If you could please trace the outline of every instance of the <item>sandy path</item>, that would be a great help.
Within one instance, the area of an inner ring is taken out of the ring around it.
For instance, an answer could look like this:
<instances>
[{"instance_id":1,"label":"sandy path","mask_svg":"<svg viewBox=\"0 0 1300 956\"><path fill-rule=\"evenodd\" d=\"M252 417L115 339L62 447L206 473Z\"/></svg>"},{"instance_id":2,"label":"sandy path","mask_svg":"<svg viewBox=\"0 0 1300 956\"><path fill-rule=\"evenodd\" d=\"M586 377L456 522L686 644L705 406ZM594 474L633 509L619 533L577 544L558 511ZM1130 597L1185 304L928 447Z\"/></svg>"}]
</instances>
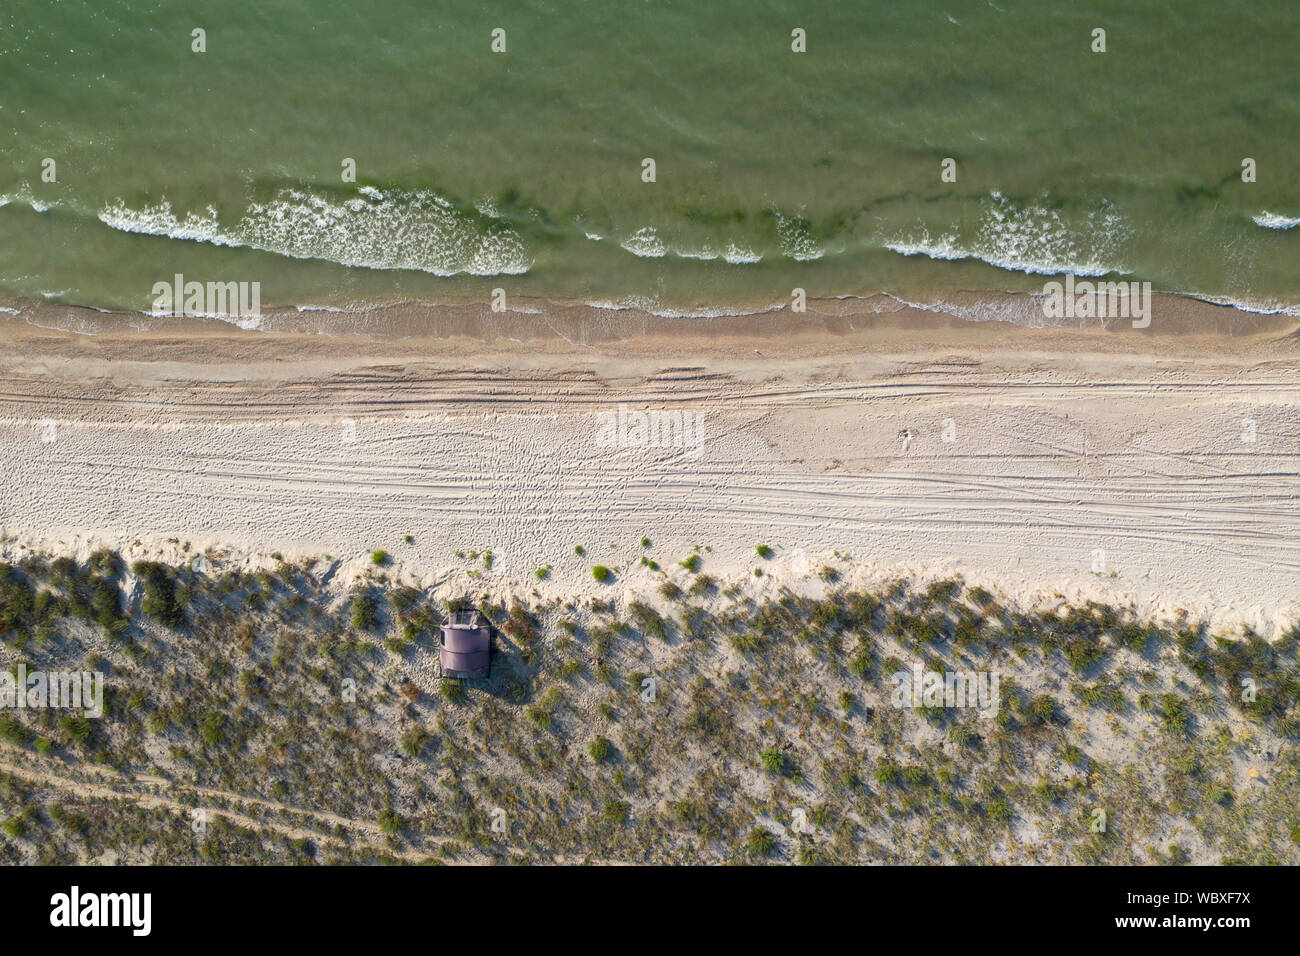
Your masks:
<instances>
[{"instance_id":1,"label":"sandy path","mask_svg":"<svg viewBox=\"0 0 1300 956\"><path fill-rule=\"evenodd\" d=\"M168 538L256 550L349 557L383 546L416 578L435 580L449 568L474 566L455 552L493 549L493 574L528 580L539 565L554 566L545 588L591 590L590 563L615 566L625 587L657 580L638 564L642 535L653 539L653 557L668 567L695 545L710 546L704 565L714 573L748 575L760 541L782 549L755 590L807 572L794 549L808 552L811 571L839 551L872 568L962 572L1017 592L1103 593L1157 613L1183 607L1271 631L1296 615L1300 593L1300 364L1287 360L1211 364L1129 356L908 354L795 365L541 369L377 365L310 377L281 373L274 381L45 375L10 367L0 378L0 528L25 540L77 546ZM624 404L633 410L671 409L700 415L703 439L697 454L681 448L602 447L597 416Z\"/></svg>"},{"instance_id":2,"label":"sandy path","mask_svg":"<svg viewBox=\"0 0 1300 956\"><path fill-rule=\"evenodd\" d=\"M178 826L188 826L195 808L207 809L210 818L219 816L236 825L259 832L269 831L294 840L308 839L318 844L363 853L368 850L413 863L422 863L433 857L433 851L421 851L389 841L375 821L350 817L143 774L127 776L108 768L86 763L76 765L83 778L73 778L50 770L50 761L35 757L31 752L0 742L0 771L37 785L65 791L77 799L126 800L145 809L163 808L184 815ZM427 844L454 843L458 849L456 858L438 857L444 863L484 862L487 857L453 838L423 834L419 838ZM550 861L559 864L622 865L623 861L591 857L578 858L555 855ZM362 842L358 845L344 840L331 831L340 826ZM266 811L262 817L225 808L227 804ZM511 856L523 856L525 851L517 847L506 847ZM286 822L282 815L287 813L298 821L299 826ZM88 773L99 782L83 779Z\"/></svg>"},{"instance_id":3,"label":"sandy path","mask_svg":"<svg viewBox=\"0 0 1300 956\"><path fill-rule=\"evenodd\" d=\"M126 800L145 809L163 808L184 815L184 822L176 824L187 826L197 805L178 798L182 796L199 796L197 808L204 809L206 799L209 815L255 831L270 831L292 839L309 839L317 843L342 848L350 845L328 831L336 826L344 828L363 840L374 850L408 860L423 860L429 855L403 847L391 847L374 821L357 820L326 812L309 810L275 802L148 776L126 777L103 768L82 764L78 769L92 772L101 782L71 778L49 770L48 762L39 764L28 752L4 744L0 749L0 771L38 785L66 791L81 799ZM219 806L214 801L226 801L279 814L287 811L305 824L313 824L321 829L293 825L273 816L255 817ZM151 792L131 788L149 786Z\"/></svg>"}]
</instances>

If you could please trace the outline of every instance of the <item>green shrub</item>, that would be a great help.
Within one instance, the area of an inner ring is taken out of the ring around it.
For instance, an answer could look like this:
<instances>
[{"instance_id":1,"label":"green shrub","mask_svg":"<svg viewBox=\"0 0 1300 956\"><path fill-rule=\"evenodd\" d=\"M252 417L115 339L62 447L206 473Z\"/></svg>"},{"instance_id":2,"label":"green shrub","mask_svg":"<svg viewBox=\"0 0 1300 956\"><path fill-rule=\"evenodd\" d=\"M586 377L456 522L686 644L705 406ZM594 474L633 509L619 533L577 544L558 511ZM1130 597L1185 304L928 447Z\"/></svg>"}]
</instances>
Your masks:
<instances>
[{"instance_id":1,"label":"green shrub","mask_svg":"<svg viewBox=\"0 0 1300 956\"><path fill-rule=\"evenodd\" d=\"M667 640L668 632L667 621L656 610L640 601L633 601L628 609L637 628L644 634L661 641Z\"/></svg>"},{"instance_id":2,"label":"green shrub","mask_svg":"<svg viewBox=\"0 0 1300 956\"><path fill-rule=\"evenodd\" d=\"M869 646L863 646L858 649L850 660L848 666L849 671L859 678L867 678L875 664L874 650Z\"/></svg>"},{"instance_id":3,"label":"green shrub","mask_svg":"<svg viewBox=\"0 0 1300 956\"><path fill-rule=\"evenodd\" d=\"M1168 732L1181 734L1187 731L1190 718L1187 712L1183 700L1173 693L1163 694L1161 715L1163 728Z\"/></svg>"},{"instance_id":4,"label":"green shrub","mask_svg":"<svg viewBox=\"0 0 1300 956\"><path fill-rule=\"evenodd\" d=\"M760 754L760 761L763 769L769 772L780 773L785 769L786 763L786 759L782 751L774 747L763 749Z\"/></svg>"},{"instance_id":5,"label":"green shrub","mask_svg":"<svg viewBox=\"0 0 1300 956\"><path fill-rule=\"evenodd\" d=\"M671 581L664 581L658 589L661 596L668 601L677 601L682 597L683 593L681 587Z\"/></svg>"},{"instance_id":6,"label":"green shrub","mask_svg":"<svg viewBox=\"0 0 1300 956\"><path fill-rule=\"evenodd\" d=\"M949 729L949 738L955 743L960 746L972 746L980 740L978 733L969 727L961 724L953 724Z\"/></svg>"},{"instance_id":7,"label":"green shrub","mask_svg":"<svg viewBox=\"0 0 1300 956\"><path fill-rule=\"evenodd\" d=\"M410 757L418 757L429 740L429 735L422 727L414 726L407 729L401 737L400 748L403 753Z\"/></svg>"},{"instance_id":8,"label":"green shrub","mask_svg":"<svg viewBox=\"0 0 1300 956\"><path fill-rule=\"evenodd\" d=\"M1048 694L1040 694L1031 699L1028 704L1027 710L1031 718L1038 723L1047 723L1054 719L1058 710L1057 702Z\"/></svg>"},{"instance_id":9,"label":"green shrub","mask_svg":"<svg viewBox=\"0 0 1300 956\"><path fill-rule=\"evenodd\" d=\"M986 806L986 812L989 819L1001 823L1009 823L1013 816L1013 811L1011 805L1004 799L999 797L990 800Z\"/></svg>"},{"instance_id":10,"label":"green shrub","mask_svg":"<svg viewBox=\"0 0 1300 956\"><path fill-rule=\"evenodd\" d=\"M142 581L144 592L141 609L147 615L170 627L177 628L184 624L183 610L188 596L188 589L178 590L175 570L158 562L140 561L132 565L132 572Z\"/></svg>"},{"instance_id":11,"label":"green shrub","mask_svg":"<svg viewBox=\"0 0 1300 956\"><path fill-rule=\"evenodd\" d=\"M690 594L697 597L702 596L716 589L716 582L714 578L707 574L700 574L691 584L689 591Z\"/></svg>"},{"instance_id":12,"label":"green shrub","mask_svg":"<svg viewBox=\"0 0 1300 956\"><path fill-rule=\"evenodd\" d=\"M225 738L224 730L225 716L219 712L211 711L202 718L200 726L200 737L206 743L214 746L223 742Z\"/></svg>"},{"instance_id":13,"label":"green shrub","mask_svg":"<svg viewBox=\"0 0 1300 956\"><path fill-rule=\"evenodd\" d=\"M92 730L92 726L89 720L82 716L65 716L60 721L59 725L62 732L72 741L79 744L84 744L90 737Z\"/></svg>"},{"instance_id":14,"label":"green shrub","mask_svg":"<svg viewBox=\"0 0 1300 956\"><path fill-rule=\"evenodd\" d=\"M801 866L816 866L821 864L822 860L820 853L816 848L808 845L801 845L796 852L796 863Z\"/></svg>"},{"instance_id":15,"label":"green shrub","mask_svg":"<svg viewBox=\"0 0 1300 956\"><path fill-rule=\"evenodd\" d=\"M25 746L30 738L30 731L21 721L9 714L0 715L0 738L12 744L19 746ZM17 693L25 692L20 688Z\"/></svg>"},{"instance_id":16,"label":"green shrub","mask_svg":"<svg viewBox=\"0 0 1300 956\"><path fill-rule=\"evenodd\" d=\"M753 856L766 857L771 855L775 850L776 844L775 839L771 832L761 827L755 827L750 831L745 840L744 847L747 853Z\"/></svg>"},{"instance_id":17,"label":"green shrub","mask_svg":"<svg viewBox=\"0 0 1300 956\"><path fill-rule=\"evenodd\" d=\"M901 768L893 761L887 758L881 758L873 774L876 781L881 786L899 782L902 777Z\"/></svg>"},{"instance_id":18,"label":"green shrub","mask_svg":"<svg viewBox=\"0 0 1300 956\"><path fill-rule=\"evenodd\" d=\"M374 630L378 623L378 601L367 591L362 590L354 593L349 606L351 626L358 630Z\"/></svg>"},{"instance_id":19,"label":"green shrub","mask_svg":"<svg viewBox=\"0 0 1300 956\"><path fill-rule=\"evenodd\" d=\"M1065 647L1065 655L1072 668L1077 671L1082 671L1100 661L1105 655L1105 651L1098 641L1091 639L1078 638L1067 641Z\"/></svg>"},{"instance_id":20,"label":"green shrub","mask_svg":"<svg viewBox=\"0 0 1300 956\"><path fill-rule=\"evenodd\" d=\"M931 583L926 590L926 597L930 602L945 604L950 602L960 592L961 584L954 579Z\"/></svg>"}]
</instances>

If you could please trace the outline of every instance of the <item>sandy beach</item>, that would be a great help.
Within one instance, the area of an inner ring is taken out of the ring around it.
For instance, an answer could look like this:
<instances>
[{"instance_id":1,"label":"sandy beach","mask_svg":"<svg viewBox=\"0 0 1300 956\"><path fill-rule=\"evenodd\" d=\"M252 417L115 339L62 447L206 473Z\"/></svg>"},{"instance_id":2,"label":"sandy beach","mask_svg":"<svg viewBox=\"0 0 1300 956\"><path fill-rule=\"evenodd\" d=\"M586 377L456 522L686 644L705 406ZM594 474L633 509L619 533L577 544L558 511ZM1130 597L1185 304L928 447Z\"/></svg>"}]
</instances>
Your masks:
<instances>
[{"instance_id":1,"label":"sandy beach","mask_svg":"<svg viewBox=\"0 0 1300 956\"><path fill-rule=\"evenodd\" d=\"M534 867L724 867L728 884L771 866L879 868L867 891L897 924L945 899L1010 917L1026 939L1160 929L1239 934L1277 922L1264 875L1300 861L1300 99L1292 83L1300 3L1135 0L1103 6L1022 0L981 3L349 3L90 3L16 4L0 41L0 620L0 851L20 929L183 941L193 935L193 899L242 899L268 866L267 893L220 924L232 936L337 937L347 918L312 919L311 905L360 873L384 903L470 924L479 914L445 866L483 866L523 887Z\"/></svg>"},{"instance_id":2,"label":"sandy beach","mask_svg":"<svg viewBox=\"0 0 1300 956\"><path fill-rule=\"evenodd\" d=\"M9 552L30 546L84 552L100 544L153 552L216 549L256 564L270 554L329 557L348 574L379 547L393 554L395 575L428 586L455 580L566 595L653 589L661 577L641 562L643 536L665 570L699 547L705 570L760 594L810 578L826 563L863 582L899 575L965 576L1033 603L1097 597L1165 618L1183 609L1226 631L1245 625L1271 635L1300 615L1300 360L1293 320L1217 310L1211 334L1193 331L1203 303L1179 303L1194 314L1164 324L1169 334L1026 328L900 309L887 313L838 301L811 304L810 315L723 320L667 329L657 317L619 315L619 336L587 345L566 335L415 337L394 335L370 336L241 331L219 322L150 330L59 331L86 317L66 308L9 320L0 332L1 524ZM679 448L625 434L602 442L600 427L622 413L684 413L698 428ZM592 581L595 562L615 570L614 585ZM755 556L759 543L776 549L770 561Z\"/></svg>"}]
</instances>

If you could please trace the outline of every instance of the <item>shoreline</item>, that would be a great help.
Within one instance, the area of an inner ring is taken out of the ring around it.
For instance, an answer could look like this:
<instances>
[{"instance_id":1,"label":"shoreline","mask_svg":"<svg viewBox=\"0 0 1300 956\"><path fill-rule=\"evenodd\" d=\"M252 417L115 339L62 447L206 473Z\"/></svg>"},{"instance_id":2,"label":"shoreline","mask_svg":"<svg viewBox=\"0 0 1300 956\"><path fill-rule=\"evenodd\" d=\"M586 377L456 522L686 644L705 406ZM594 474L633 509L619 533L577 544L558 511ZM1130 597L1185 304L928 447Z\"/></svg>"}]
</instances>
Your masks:
<instances>
[{"instance_id":1,"label":"shoreline","mask_svg":"<svg viewBox=\"0 0 1300 956\"><path fill-rule=\"evenodd\" d=\"M1238 348L1260 338L1300 337L1300 318L1284 313L1259 313L1187 296L1160 294L1153 297L1151 327L1135 330L1127 318L1046 320L1037 295L1006 292L948 293L921 307L887 293L808 300L805 313L793 312L786 301L729 315L667 316L639 309L522 298L510 300L506 311L496 313L484 302L401 302L353 311L308 307L280 307L264 310L257 319L162 317L35 301L10 301L0 313L0 341L11 347L45 332L48 344L59 334L111 342L119 338L147 341L182 336L213 340L257 333L261 342L282 336L336 339L344 353L365 342L368 350L418 351L423 343L453 343L457 354L477 348L508 351L523 346L541 346L552 352L598 349L625 354L664 355L665 347L683 354L732 348L746 341L779 343L786 354L791 346L804 355L856 347L905 347L909 336L927 335L926 346L942 342L1036 348L1057 347L1133 351L1174 344L1188 349L1214 339L1209 349Z\"/></svg>"}]
</instances>

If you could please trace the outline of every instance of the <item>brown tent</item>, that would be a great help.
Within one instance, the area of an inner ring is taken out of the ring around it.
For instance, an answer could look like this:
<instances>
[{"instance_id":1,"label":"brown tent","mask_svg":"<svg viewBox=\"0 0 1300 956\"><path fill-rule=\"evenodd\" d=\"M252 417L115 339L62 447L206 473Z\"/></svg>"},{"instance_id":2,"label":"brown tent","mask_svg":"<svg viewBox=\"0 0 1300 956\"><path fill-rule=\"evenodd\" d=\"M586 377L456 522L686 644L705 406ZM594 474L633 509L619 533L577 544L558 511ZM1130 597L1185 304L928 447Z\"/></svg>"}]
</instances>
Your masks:
<instances>
[{"instance_id":1,"label":"brown tent","mask_svg":"<svg viewBox=\"0 0 1300 956\"><path fill-rule=\"evenodd\" d=\"M490 627L481 617L477 610L451 612L441 625L440 662L442 676L452 678L485 678L489 676L490 664Z\"/></svg>"}]
</instances>

